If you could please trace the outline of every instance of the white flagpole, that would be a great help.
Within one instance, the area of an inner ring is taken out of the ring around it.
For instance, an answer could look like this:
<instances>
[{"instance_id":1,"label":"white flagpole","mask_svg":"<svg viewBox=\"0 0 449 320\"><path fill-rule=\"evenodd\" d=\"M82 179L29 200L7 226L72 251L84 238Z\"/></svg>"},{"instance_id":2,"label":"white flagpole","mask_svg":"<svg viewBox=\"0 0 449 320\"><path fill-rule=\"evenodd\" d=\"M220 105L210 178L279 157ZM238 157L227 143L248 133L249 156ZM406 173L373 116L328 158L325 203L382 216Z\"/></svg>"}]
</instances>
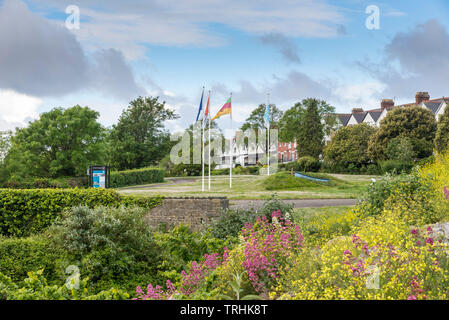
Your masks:
<instances>
[{"instance_id":1,"label":"white flagpole","mask_svg":"<svg viewBox=\"0 0 449 320\"><path fill-rule=\"evenodd\" d=\"M209 116L208 114L209 121L209 125L208 136L209 140L208 151L208 165L209 163L208 171L209 175L208 184L208 188L210 192L211 186L211 161L210 157L211 149L210 151L211 145L211 137L210 133L211 129L211 119L210 110L209 108L208 110ZM209 98L208 100L210 104L210 90L209 91ZM209 106L210 109L210 105Z\"/></svg>"},{"instance_id":2,"label":"white flagpole","mask_svg":"<svg viewBox=\"0 0 449 320\"><path fill-rule=\"evenodd\" d=\"M268 123L268 131L267 129L268 135L268 140L267 138L268 144L268 170L267 172L269 176L270 174L270 120ZM267 107L270 108L269 101L269 93L267 93ZM271 121L271 111L269 108L270 113L269 116Z\"/></svg>"},{"instance_id":3,"label":"white flagpole","mask_svg":"<svg viewBox=\"0 0 449 320\"><path fill-rule=\"evenodd\" d=\"M204 123L205 111L203 107L202 129L202 192L204 192L204 157ZM204 86L203 89L204 91Z\"/></svg>"},{"instance_id":4,"label":"white flagpole","mask_svg":"<svg viewBox=\"0 0 449 320\"><path fill-rule=\"evenodd\" d=\"M231 103L230 120L231 128L231 132L230 149L230 188L232 188L232 173L233 155L233 137L232 120L232 91L230 95Z\"/></svg>"}]
</instances>

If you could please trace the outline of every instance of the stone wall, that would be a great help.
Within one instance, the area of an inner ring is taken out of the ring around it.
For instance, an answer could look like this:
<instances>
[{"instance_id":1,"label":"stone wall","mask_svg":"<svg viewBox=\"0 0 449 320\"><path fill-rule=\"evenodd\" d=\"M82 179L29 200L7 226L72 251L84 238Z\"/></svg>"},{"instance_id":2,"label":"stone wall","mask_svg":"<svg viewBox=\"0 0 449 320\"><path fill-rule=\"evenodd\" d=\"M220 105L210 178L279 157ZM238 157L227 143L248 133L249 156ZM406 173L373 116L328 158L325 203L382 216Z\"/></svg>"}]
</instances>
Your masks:
<instances>
[{"instance_id":1,"label":"stone wall","mask_svg":"<svg viewBox=\"0 0 449 320\"><path fill-rule=\"evenodd\" d=\"M192 230L198 231L210 223L212 219L219 217L221 210L229 207L229 200L225 197L210 197L206 198L192 197L188 198L164 198L161 205L152 209L145 217L147 224L153 226L157 226L160 224L164 224L170 227L180 224L180 223L189 225Z\"/></svg>"}]
</instances>

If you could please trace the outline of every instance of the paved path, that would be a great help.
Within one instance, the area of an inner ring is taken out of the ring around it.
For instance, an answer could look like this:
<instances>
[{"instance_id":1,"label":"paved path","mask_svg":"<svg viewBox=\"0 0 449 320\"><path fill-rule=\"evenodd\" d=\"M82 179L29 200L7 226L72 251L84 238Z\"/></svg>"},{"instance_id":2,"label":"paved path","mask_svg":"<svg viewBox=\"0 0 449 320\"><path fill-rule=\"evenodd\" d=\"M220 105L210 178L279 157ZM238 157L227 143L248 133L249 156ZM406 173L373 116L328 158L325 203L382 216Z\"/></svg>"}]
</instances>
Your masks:
<instances>
[{"instance_id":1,"label":"paved path","mask_svg":"<svg viewBox=\"0 0 449 320\"><path fill-rule=\"evenodd\" d=\"M282 200L282 201L293 204L295 208L320 207L350 206L352 206L356 204L358 200L354 199L302 199L300 200ZM230 208L237 209L243 209L258 208L262 207L265 200L230 200Z\"/></svg>"}]
</instances>

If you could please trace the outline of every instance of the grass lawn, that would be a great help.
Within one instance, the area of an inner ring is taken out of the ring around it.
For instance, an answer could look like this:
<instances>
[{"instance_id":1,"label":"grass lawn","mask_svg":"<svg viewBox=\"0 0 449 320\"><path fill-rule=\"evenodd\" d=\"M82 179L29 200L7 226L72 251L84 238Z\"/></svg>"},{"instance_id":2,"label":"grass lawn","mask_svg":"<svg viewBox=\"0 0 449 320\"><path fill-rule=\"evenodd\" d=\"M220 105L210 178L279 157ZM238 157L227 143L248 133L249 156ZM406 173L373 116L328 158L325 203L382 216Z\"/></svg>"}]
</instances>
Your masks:
<instances>
[{"instance_id":1,"label":"grass lawn","mask_svg":"<svg viewBox=\"0 0 449 320\"><path fill-rule=\"evenodd\" d=\"M201 192L201 177L168 178L166 183L121 188L117 189L120 193L148 195L154 195L158 194L166 196L181 197L204 196L225 196L229 199L239 200L240 199L268 199L275 191L280 199L323 199L358 198L364 193L372 178L379 178L376 176L362 176L334 174L327 175L332 177L332 183L326 185L310 184L306 182L302 185L296 186L286 189L282 186L278 189L267 190L266 176L262 175L233 175L233 185L231 190L229 187L229 176L211 176L211 191L208 190L207 176L205 179L205 191ZM299 180L303 179L295 178Z\"/></svg>"}]
</instances>

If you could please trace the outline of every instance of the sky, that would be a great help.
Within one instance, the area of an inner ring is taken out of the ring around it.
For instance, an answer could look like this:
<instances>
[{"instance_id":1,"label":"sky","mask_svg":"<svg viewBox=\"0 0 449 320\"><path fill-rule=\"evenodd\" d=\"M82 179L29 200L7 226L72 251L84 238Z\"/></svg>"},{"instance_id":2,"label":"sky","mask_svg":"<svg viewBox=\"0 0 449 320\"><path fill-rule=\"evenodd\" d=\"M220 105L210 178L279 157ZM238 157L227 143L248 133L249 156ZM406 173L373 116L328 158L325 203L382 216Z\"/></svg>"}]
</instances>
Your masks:
<instances>
[{"instance_id":1,"label":"sky","mask_svg":"<svg viewBox=\"0 0 449 320\"><path fill-rule=\"evenodd\" d=\"M413 102L416 91L428 91L432 98L449 96L449 3L444 0L400 0L378 1L346 0L224 0L127 0L0 0L0 131L23 127L43 113L57 107L88 106L101 114L99 120L105 127L116 123L122 111L138 96L157 96L179 114L180 118L166 122L171 132L182 130L195 121L203 87L211 93L211 110L214 115L232 93L233 127L238 128L256 106L266 103L269 92L271 102L284 111L302 99L311 97L325 100L339 112L346 113L355 107L378 108L383 97L393 99L398 103ZM223 130L230 126L229 117L216 120ZM75 17L79 11L79 26Z\"/></svg>"}]
</instances>

